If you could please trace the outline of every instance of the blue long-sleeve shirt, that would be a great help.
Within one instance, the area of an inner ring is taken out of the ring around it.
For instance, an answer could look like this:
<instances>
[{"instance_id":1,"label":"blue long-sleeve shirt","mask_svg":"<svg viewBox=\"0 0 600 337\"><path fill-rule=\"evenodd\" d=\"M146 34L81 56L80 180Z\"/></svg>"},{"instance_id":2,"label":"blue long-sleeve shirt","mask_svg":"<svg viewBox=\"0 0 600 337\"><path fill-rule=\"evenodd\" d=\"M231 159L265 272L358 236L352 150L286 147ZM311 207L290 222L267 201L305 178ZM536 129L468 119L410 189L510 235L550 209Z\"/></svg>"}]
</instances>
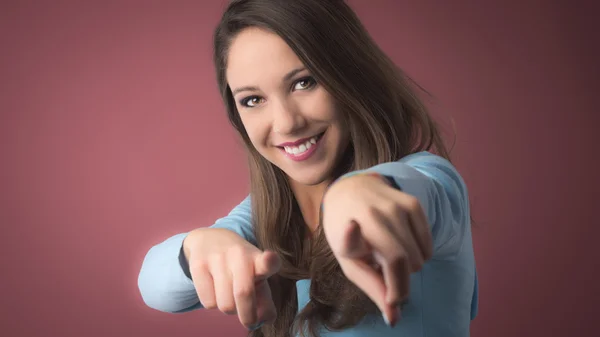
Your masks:
<instances>
[{"instance_id":1,"label":"blue long-sleeve shirt","mask_svg":"<svg viewBox=\"0 0 600 337\"><path fill-rule=\"evenodd\" d=\"M439 156L424 151L407 156L396 162L380 164L369 169L392 179L402 191L418 198L430 223L434 249L433 258L426 262L421 270L411 274L409 299L402 312L402 318L393 329L387 326L380 315L368 315L356 326L340 332L322 331L322 337L352 337L359 336L382 337L402 336L411 337L423 336L434 337L462 337L469 336L470 321L477 315L478 295L477 279L471 234L470 211L467 189L463 180L451 163ZM192 280L185 275L180 259L182 245L187 233L182 233L171 237L151 248L144 259L138 279L138 285L144 302L150 307L164 312L177 313L201 308ZM218 220L210 228L224 228L235 232L250 242L256 244L252 229L250 197L247 197L226 216ZM308 303L310 280L298 280L297 285L297 295L299 311Z\"/></svg>"}]
</instances>

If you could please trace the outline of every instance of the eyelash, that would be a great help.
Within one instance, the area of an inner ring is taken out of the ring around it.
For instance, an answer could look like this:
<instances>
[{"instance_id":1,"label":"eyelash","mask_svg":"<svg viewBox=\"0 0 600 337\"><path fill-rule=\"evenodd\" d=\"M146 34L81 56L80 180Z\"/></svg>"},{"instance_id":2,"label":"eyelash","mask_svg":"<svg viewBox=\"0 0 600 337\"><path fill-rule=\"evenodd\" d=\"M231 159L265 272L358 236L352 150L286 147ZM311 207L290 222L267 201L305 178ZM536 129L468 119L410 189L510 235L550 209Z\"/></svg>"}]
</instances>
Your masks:
<instances>
[{"instance_id":1,"label":"eyelash","mask_svg":"<svg viewBox=\"0 0 600 337\"><path fill-rule=\"evenodd\" d=\"M301 82L307 81L309 82L309 86L306 88L300 90L308 90L312 88L317 84L315 79L311 76L307 76L305 77L300 79L296 81L292 87L292 88L296 86L297 84Z\"/></svg>"},{"instance_id":2,"label":"eyelash","mask_svg":"<svg viewBox=\"0 0 600 337\"><path fill-rule=\"evenodd\" d=\"M303 89L298 89L301 90L309 90L313 88L317 83L315 79L311 76L308 76L301 78L294 82L292 86L292 89L298 84L305 81L309 82L309 83L307 87ZM255 106L249 106L248 103L253 100L256 99L263 99L259 96L253 95L255 96L249 96L242 99L239 103L244 107L248 108L252 108Z\"/></svg>"}]
</instances>

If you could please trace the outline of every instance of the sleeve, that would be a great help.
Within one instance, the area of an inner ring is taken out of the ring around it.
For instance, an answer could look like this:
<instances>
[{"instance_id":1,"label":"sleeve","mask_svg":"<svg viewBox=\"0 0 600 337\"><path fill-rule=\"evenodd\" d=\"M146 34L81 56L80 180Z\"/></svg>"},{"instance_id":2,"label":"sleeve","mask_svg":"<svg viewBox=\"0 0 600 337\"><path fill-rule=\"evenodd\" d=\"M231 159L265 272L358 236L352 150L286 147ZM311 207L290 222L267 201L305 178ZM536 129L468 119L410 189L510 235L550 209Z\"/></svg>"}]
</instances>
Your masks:
<instances>
[{"instance_id":1,"label":"sleeve","mask_svg":"<svg viewBox=\"0 0 600 337\"><path fill-rule=\"evenodd\" d=\"M374 171L384 176L394 183L400 190L417 198L422 206L431 227L434 254L433 258L437 259L452 258L459 250L470 226L470 213L466 186L462 178L450 162L439 156L426 152L419 152L408 156L398 161L380 164L366 170L365 172Z\"/></svg>"},{"instance_id":2,"label":"sleeve","mask_svg":"<svg viewBox=\"0 0 600 337\"><path fill-rule=\"evenodd\" d=\"M160 311L172 313L181 313L201 308L185 259L182 255L182 248L183 242L188 233L182 233L173 236L152 247L145 256L138 278L138 287L144 302L147 306ZM231 230L244 238L251 243L255 244L252 226L252 216L249 195L225 217L219 219L209 228L221 228Z\"/></svg>"},{"instance_id":3,"label":"sleeve","mask_svg":"<svg viewBox=\"0 0 600 337\"><path fill-rule=\"evenodd\" d=\"M473 294L471 304L471 320L473 320L477 317L479 309L478 310L479 298L479 293L478 278L477 273L475 270L474 285Z\"/></svg>"}]
</instances>

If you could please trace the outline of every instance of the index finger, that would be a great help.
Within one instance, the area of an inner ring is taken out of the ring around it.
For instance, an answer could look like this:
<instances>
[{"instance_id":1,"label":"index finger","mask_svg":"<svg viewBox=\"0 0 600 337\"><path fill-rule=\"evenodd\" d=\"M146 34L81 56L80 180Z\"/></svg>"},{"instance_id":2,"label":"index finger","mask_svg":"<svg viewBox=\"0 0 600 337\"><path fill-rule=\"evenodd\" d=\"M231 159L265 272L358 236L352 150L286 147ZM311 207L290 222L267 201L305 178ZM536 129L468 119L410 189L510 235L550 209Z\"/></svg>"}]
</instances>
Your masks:
<instances>
[{"instance_id":1,"label":"index finger","mask_svg":"<svg viewBox=\"0 0 600 337\"><path fill-rule=\"evenodd\" d=\"M231 262L231 270L233 281L233 293L238 317L243 326L249 327L255 324L257 319L256 300L254 274L254 268L253 261L246 258L234 258Z\"/></svg>"},{"instance_id":2,"label":"index finger","mask_svg":"<svg viewBox=\"0 0 600 337\"><path fill-rule=\"evenodd\" d=\"M388 304L385 300L386 286L382 276L378 271L366 262L360 259L353 259L341 257L338 259L340 266L343 271L345 276L366 294L379 308L386 323L391 326L394 326L398 318L397 315L397 308L393 305Z\"/></svg>"},{"instance_id":3,"label":"index finger","mask_svg":"<svg viewBox=\"0 0 600 337\"><path fill-rule=\"evenodd\" d=\"M372 249L373 255L382 268L383 278L386 288L385 297L388 304L398 304L404 297L408 296L409 288L409 279L410 271L408 268L408 258L407 253L400 240L392 232L385 216L378 211L374 210L361 220L361 229L363 237Z\"/></svg>"}]
</instances>

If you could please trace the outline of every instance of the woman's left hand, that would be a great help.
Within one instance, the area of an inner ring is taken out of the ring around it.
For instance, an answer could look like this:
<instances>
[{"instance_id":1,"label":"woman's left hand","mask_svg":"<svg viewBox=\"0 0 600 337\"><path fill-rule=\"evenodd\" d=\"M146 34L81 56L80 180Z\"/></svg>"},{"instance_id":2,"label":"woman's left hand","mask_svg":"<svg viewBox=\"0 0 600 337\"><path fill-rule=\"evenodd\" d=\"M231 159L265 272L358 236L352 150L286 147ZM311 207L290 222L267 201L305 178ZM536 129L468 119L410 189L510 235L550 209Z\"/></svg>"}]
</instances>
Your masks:
<instances>
[{"instance_id":1,"label":"woman's left hand","mask_svg":"<svg viewBox=\"0 0 600 337\"><path fill-rule=\"evenodd\" d=\"M324 196L322 225L326 238L346 277L369 296L380 309L388 324L395 325L399 315L399 304L409 295L409 277L411 273L420 270L424 262L432 256L432 241L430 227L418 199L393 187L381 176L370 174L358 174L340 180L333 184Z\"/></svg>"}]
</instances>

